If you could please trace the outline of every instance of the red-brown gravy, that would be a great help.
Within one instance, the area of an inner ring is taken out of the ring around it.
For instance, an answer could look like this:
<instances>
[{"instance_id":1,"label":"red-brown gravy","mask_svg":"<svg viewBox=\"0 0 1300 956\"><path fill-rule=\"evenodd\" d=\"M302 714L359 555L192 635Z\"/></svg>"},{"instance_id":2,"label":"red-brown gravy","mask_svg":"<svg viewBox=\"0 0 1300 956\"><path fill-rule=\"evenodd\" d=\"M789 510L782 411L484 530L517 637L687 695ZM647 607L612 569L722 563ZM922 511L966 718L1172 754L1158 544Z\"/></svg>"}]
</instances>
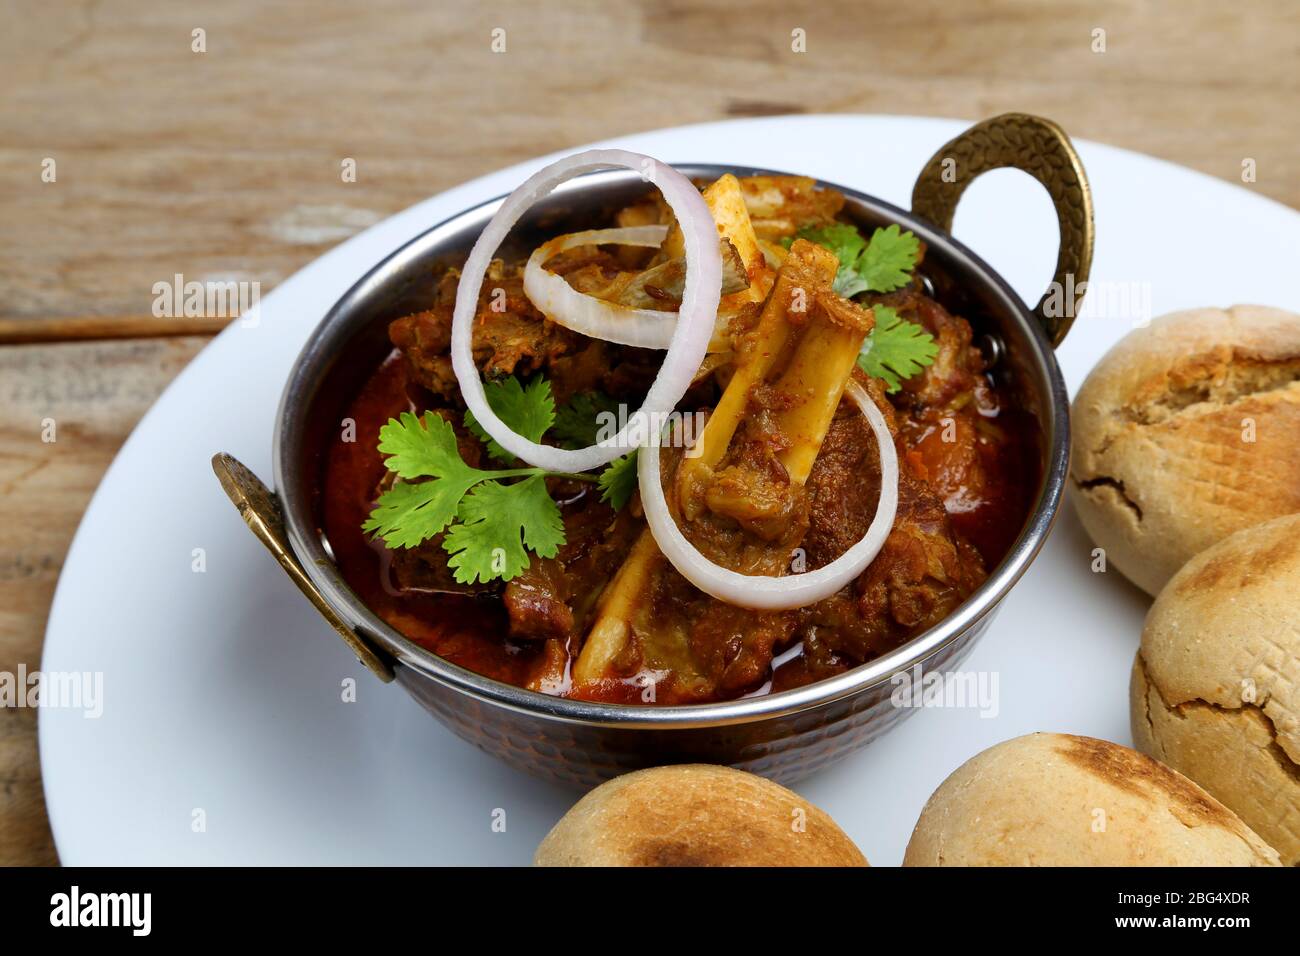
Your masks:
<instances>
[{"instance_id":1,"label":"red-brown gravy","mask_svg":"<svg viewBox=\"0 0 1300 956\"><path fill-rule=\"evenodd\" d=\"M515 686L525 686L552 642L510 640L507 615L499 600L492 596L470 597L456 593L398 594L390 584L390 553L381 542L372 542L361 529L386 469L376 448L380 426L404 411L423 412L429 395L410 379L403 355L395 349L369 377L343 413L355 422L355 441L329 440L323 458L321 524L341 573L362 601L384 620L415 643L462 667ZM946 422L930 422L900 413L900 438L907 447L901 466L942 490L953 525L976 547L990 570L997 565L1020 532L1039 479L1037 421L1030 412L1013 408L1004 389L994 389L998 406L955 420L955 441L940 438ZM829 676L808 667L799 643L776 654L770 679L742 696L752 696L791 688ZM625 703L638 703L643 689L633 680L611 680L586 690L583 696ZM950 476L954 460L967 456L961 474L981 474L981 487L973 490ZM550 692L567 695L568 687L553 687ZM996 445L980 431L1000 436Z\"/></svg>"}]
</instances>

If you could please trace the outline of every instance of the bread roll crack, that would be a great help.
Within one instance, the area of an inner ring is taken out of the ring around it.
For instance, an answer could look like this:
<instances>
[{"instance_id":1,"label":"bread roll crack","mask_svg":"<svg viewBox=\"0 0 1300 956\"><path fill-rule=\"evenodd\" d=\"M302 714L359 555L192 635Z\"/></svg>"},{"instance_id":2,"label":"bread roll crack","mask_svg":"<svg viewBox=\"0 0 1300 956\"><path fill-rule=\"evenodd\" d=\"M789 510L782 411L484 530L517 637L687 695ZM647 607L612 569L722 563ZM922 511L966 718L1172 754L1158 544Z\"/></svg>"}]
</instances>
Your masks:
<instances>
[{"instance_id":1,"label":"bread roll crack","mask_svg":"<svg viewBox=\"0 0 1300 956\"><path fill-rule=\"evenodd\" d=\"M1143 517L1143 511L1139 504L1127 495L1123 482L1109 476L1101 476L1080 480L1076 479L1075 485L1082 491L1091 491L1098 488L1107 488L1114 492L1119 498L1133 513L1136 520L1140 522Z\"/></svg>"},{"instance_id":2,"label":"bread roll crack","mask_svg":"<svg viewBox=\"0 0 1300 956\"><path fill-rule=\"evenodd\" d=\"M1268 362L1233 356L1229 361L1236 364L1217 365L1190 381L1171 384L1163 395L1126 405L1122 409L1125 418L1131 423L1141 426L1162 424L1178 416L1194 417L1197 412L1215 411L1258 396L1300 385L1300 358Z\"/></svg>"},{"instance_id":3,"label":"bread roll crack","mask_svg":"<svg viewBox=\"0 0 1300 956\"><path fill-rule=\"evenodd\" d=\"M1143 677L1150 692L1144 696L1146 723L1154 735L1155 729L1151 714L1151 700L1154 696L1165 710L1181 719L1187 719L1190 712L1198 710L1226 717L1242 716L1248 719L1258 721L1259 728L1267 737L1267 742L1256 745L1256 749L1270 755L1277 762L1279 769L1300 784L1300 764L1293 760L1283 747L1279 728L1267 711L1270 695L1266 693L1257 701L1231 706L1209 701L1199 697L1187 699L1171 703L1164 692L1151 677L1139 652L1136 666L1142 669ZM1154 748L1160 753L1152 755L1163 759L1164 751L1163 743L1156 738Z\"/></svg>"}]
</instances>

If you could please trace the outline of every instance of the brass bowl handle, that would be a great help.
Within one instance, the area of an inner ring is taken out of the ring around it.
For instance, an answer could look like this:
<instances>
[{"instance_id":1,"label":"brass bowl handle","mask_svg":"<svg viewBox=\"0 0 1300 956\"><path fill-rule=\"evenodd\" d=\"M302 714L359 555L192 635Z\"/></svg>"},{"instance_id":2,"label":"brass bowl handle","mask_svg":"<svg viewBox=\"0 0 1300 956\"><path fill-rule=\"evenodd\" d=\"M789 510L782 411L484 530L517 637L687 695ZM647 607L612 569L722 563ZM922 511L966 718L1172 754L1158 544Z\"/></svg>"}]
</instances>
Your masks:
<instances>
[{"instance_id":1,"label":"brass bowl handle","mask_svg":"<svg viewBox=\"0 0 1300 956\"><path fill-rule=\"evenodd\" d=\"M212 466L224 490L256 537L263 543L298 587L356 655L359 661L384 682L392 682L395 676L392 665L385 655L374 649L340 619L311 580L293 552L289 543L278 498L246 466L228 454L218 453L212 458Z\"/></svg>"},{"instance_id":2,"label":"brass bowl handle","mask_svg":"<svg viewBox=\"0 0 1300 956\"><path fill-rule=\"evenodd\" d=\"M968 185L983 172L1009 166L1030 174L1046 187L1058 216L1060 243L1054 283L1033 309L1053 346L1059 346L1071 326L1090 273L1094 241L1094 215L1090 188L1081 160L1065 132L1055 122L1025 113L1007 113L978 123L940 148L921 171L912 193L912 211L950 234L957 204Z\"/></svg>"}]
</instances>

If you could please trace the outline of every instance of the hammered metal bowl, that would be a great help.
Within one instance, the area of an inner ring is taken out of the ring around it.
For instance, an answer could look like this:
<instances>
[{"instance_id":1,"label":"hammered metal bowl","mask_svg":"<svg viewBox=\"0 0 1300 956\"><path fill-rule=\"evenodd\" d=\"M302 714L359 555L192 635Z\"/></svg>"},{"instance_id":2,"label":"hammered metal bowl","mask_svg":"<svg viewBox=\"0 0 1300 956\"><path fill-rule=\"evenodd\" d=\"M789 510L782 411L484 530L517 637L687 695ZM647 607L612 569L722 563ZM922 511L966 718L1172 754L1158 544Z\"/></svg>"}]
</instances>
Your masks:
<instances>
[{"instance_id":1,"label":"hammered metal bowl","mask_svg":"<svg viewBox=\"0 0 1300 956\"><path fill-rule=\"evenodd\" d=\"M461 260L502 200L481 204L426 231L383 260L340 299L314 331L292 369L277 416L274 453L275 494L233 458L218 454L213 467L249 525L325 618L378 678L396 682L457 735L514 766L546 778L586 788L628 770L676 762L726 763L789 784L867 744L912 711L891 704L892 676L919 665L926 670L957 668L1040 549L1057 513L1068 466L1068 396L1052 350L1068 331L1070 317L1048 314L1048 297L1029 310L994 270L948 234L957 202L969 182L988 169L1010 166L1029 172L1049 190L1062 228L1056 287L1079 287L1088 277L1092 248L1092 207L1083 167L1066 135L1054 123L1024 114L1007 114L976 125L940 149L918 177L910 213L844 186L846 215L865 228L900 223L929 246L922 272L939 300L996 343L997 369L1040 422L1041 481L1021 534L987 580L949 618L887 655L833 678L777 694L706 705L670 707L611 704L556 698L498 682L448 662L407 640L360 602L332 563L313 502L319 481L321 430L339 421L341 406L388 349L387 321L428 305L434 268ZM646 186L634 173L598 172L568 182L530 211L502 251L505 257L526 250L541 232L582 230L643 192ZM773 171L681 163L675 167L691 178L710 180L728 171L747 176Z\"/></svg>"}]
</instances>

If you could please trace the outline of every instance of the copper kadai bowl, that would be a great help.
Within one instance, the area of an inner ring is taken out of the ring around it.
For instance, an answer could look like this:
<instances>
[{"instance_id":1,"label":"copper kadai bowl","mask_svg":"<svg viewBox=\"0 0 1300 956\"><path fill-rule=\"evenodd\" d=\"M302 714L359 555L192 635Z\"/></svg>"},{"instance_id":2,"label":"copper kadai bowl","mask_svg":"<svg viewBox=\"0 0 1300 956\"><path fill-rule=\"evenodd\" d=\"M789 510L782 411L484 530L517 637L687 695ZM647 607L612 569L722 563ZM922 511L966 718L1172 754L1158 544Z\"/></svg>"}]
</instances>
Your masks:
<instances>
[{"instance_id":1,"label":"copper kadai bowl","mask_svg":"<svg viewBox=\"0 0 1300 956\"><path fill-rule=\"evenodd\" d=\"M895 651L836 677L772 695L704 705L673 707L621 705L558 698L507 685L454 665L407 640L360 602L331 561L312 502L319 474L311 456L314 430L338 421L340 404L389 350L385 327L391 319L427 307L434 267L462 259L502 200L489 201L427 230L377 265L336 303L311 336L292 369L278 412L274 448L275 494L232 457L217 454L213 463L224 487L249 525L307 597L378 679L397 683L460 737L530 773L584 787L640 767L686 761L730 764L786 783L797 780L865 745L911 711L891 705L891 676L919 664L928 670L958 667L1041 547L1060 505L1068 464L1068 396L1052 350L1067 333L1070 318L1050 315L1044 300L1029 310L994 270L948 234L964 187L989 168L1014 167L1030 173L1048 189L1058 214L1061 238L1055 283L1088 279L1094 233L1090 192L1080 161L1064 131L1047 120L1011 113L978 124L942 147L923 169L914 188L911 213L834 183L848 198L843 212L864 228L900 223L929 246L922 271L940 302L971 320L996 357L996 374L1007 377L1040 421L1041 481L1024 528L1005 558L978 590L948 618ZM533 209L514 233L527 239L540 222L552 234L585 229L647 188L635 174L620 171L594 173L568 182ZM684 163L675 167L691 178L711 180L726 172L749 175L774 171Z\"/></svg>"}]
</instances>

